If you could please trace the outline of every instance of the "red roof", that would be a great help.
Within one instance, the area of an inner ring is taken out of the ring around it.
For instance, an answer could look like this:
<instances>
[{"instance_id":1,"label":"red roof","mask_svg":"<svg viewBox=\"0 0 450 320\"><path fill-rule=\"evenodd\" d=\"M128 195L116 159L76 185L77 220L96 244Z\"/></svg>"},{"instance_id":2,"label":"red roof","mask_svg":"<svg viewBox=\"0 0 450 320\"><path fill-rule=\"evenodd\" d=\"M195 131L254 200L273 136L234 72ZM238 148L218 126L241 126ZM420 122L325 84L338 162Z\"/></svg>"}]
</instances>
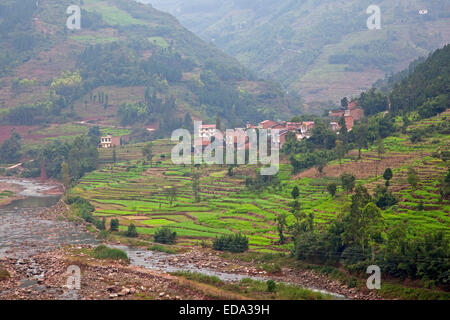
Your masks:
<instances>
[{"instance_id":1,"label":"red roof","mask_svg":"<svg viewBox=\"0 0 450 320\"><path fill-rule=\"evenodd\" d=\"M216 127L216 125L214 124L205 124L200 127L203 129L215 129Z\"/></svg>"},{"instance_id":2,"label":"red roof","mask_svg":"<svg viewBox=\"0 0 450 320\"><path fill-rule=\"evenodd\" d=\"M278 124L274 121L270 120L265 120L259 123L259 125L263 128L261 129L266 129L270 128L275 125Z\"/></svg>"}]
</instances>

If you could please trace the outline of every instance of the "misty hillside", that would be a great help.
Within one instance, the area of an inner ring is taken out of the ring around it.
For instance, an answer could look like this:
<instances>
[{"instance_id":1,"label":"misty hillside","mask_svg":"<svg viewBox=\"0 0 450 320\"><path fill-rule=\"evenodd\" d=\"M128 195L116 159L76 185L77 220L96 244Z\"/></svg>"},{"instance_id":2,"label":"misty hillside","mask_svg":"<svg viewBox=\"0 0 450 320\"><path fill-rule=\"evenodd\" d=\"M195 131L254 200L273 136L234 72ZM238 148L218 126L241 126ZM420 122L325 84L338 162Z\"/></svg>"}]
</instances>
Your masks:
<instances>
[{"instance_id":1,"label":"misty hillside","mask_svg":"<svg viewBox=\"0 0 450 320\"><path fill-rule=\"evenodd\" d=\"M85 0L81 1L57 0L7 0L0 3L0 95L1 121L13 125L28 125L54 121L80 120L127 125L141 124L146 125L158 123L167 130L180 127L183 118L188 112L191 116L213 121L217 115L230 123L240 124L269 117L284 117L299 109L301 103L297 98L287 97L281 87L273 83L259 80L235 60L212 45L206 43L180 25L176 19L169 14L158 11L150 6L126 0ZM73 3L81 6L81 30L67 30L66 25L67 15L66 10Z\"/></svg>"},{"instance_id":2,"label":"misty hillside","mask_svg":"<svg viewBox=\"0 0 450 320\"><path fill-rule=\"evenodd\" d=\"M397 72L406 68L411 61L421 56L426 56L429 52L450 42L450 7L447 0L426 1L420 0L409 1L327 0L288 0L274 1L260 0L256 1L238 0L232 1L210 0L140 0L152 3L154 7L174 14L182 24L204 39L213 43L235 57L241 62L266 77L279 80L288 88L297 90L308 102L334 100L346 95L356 95L387 73ZM372 3L381 7L381 30L368 30L366 24L368 17L366 10ZM429 12L425 15L418 14L423 8Z\"/></svg>"}]
</instances>

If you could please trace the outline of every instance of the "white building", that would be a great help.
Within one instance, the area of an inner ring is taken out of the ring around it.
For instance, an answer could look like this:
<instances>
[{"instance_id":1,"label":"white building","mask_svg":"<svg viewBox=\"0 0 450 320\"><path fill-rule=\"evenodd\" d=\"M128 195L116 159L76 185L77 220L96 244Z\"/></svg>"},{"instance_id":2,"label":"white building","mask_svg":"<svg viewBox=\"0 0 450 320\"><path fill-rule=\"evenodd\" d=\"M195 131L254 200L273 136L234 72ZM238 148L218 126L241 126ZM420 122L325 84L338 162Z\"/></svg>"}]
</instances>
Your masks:
<instances>
[{"instance_id":1,"label":"white building","mask_svg":"<svg viewBox=\"0 0 450 320\"><path fill-rule=\"evenodd\" d=\"M217 131L215 123L214 125L201 125L199 128L198 136L201 138L210 140L209 139L216 134Z\"/></svg>"}]
</instances>

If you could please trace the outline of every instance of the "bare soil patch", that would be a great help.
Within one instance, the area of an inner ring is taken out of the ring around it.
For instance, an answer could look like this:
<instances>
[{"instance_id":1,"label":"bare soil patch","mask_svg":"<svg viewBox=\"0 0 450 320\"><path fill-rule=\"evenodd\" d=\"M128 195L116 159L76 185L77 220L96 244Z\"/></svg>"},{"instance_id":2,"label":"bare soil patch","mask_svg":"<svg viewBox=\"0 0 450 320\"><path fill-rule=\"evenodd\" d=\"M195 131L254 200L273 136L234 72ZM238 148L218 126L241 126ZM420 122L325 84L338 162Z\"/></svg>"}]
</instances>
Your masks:
<instances>
[{"instance_id":1,"label":"bare soil patch","mask_svg":"<svg viewBox=\"0 0 450 320\"><path fill-rule=\"evenodd\" d=\"M371 159L364 158L363 156L362 161L357 161L340 165L339 164L328 166L324 168L322 176L331 177L338 177L344 173L351 173L358 179L364 179L372 177L382 174L386 168L397 168L404 165L417 157L417 154L413 153L406 154L402 153L391 153L386 155L383 155L382 160L374 160L375 155L370 155ZM316 168L310 168L294 176L294 179L307 178L316 178L321 176Z\"/></svg>"}]
</instances>

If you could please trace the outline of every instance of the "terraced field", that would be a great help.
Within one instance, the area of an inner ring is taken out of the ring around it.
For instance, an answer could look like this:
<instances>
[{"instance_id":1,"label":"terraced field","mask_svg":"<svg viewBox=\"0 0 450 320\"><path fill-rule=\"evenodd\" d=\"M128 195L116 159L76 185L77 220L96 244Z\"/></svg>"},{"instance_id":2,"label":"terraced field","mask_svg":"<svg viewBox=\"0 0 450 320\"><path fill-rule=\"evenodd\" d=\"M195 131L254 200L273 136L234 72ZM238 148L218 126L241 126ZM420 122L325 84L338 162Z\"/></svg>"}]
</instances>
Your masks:
<instances>
[{"instance_id":1,"label":"terraced field","mask_svg":"<svg viewBox=\"0 0 450 320\"><path fill-rule=\"evenodd\" d=\"M321 176L313 169L292 178L290 165L282 163L278 176L281 185L267 188L259 194L245 187L245 179L255 171L255 167L241 166L235 169L233 177L229 177L225 166L203 166L199 168L173 165L169 158L171 143L163 140L154 141L154 154L153 166L142 161L141 150L142 144L126 146L117 149L119 164L107 164L101 169L85 176L71 192L89 199L96 207L96 215L111 218L119 217L122 230L130 223L136 224L139 233L145 236L151 235L158 227L167 226L176 231L182 243L188 245L224 234L241 231L249 236L251 248L260 251L287 250L290 244L280 246L276 243L278 237L274 220L277 214L284 213L288 214L288 224L294 221L289 211L290 193L294 186L299 186L302 209L307 213L313 212L318 227L322 228L335 219L350 202L340 187L334 200L326 191L326 186L331 182L339 183L339 175L343 172L350 172L356 176L357 182L363 184L372 192L378 184L384 183L380 177L386 167L392 167L394 174L390 188L400 201L383 213L388 227L400 221L408 221L408 227L418 232L432 232L440 229L449 234L450 208L449 202L439 203L439 181L447 170L447 164L441 160L431 156L437 150L449 150L449 135L434 136L424 139L422 143L412 144L405 134L384 139L385 152L380 160L375 150L365 150L361 161L355 161L355 152L350 152L341 165L336 161L328 164ZM406 174L411 165L417 170L421 181L415 190L407 183ZM192 187L192 172L200 173L200 202L196 203ZM417 126L425 126L446 120L445 114L438 118L421 122ZM107 162L111 150L102 151L102 158ZM419 202L423 202L423 209L419 210ZM170 192L173 187L177 192Z\"/></svg>"}]
</instances>

